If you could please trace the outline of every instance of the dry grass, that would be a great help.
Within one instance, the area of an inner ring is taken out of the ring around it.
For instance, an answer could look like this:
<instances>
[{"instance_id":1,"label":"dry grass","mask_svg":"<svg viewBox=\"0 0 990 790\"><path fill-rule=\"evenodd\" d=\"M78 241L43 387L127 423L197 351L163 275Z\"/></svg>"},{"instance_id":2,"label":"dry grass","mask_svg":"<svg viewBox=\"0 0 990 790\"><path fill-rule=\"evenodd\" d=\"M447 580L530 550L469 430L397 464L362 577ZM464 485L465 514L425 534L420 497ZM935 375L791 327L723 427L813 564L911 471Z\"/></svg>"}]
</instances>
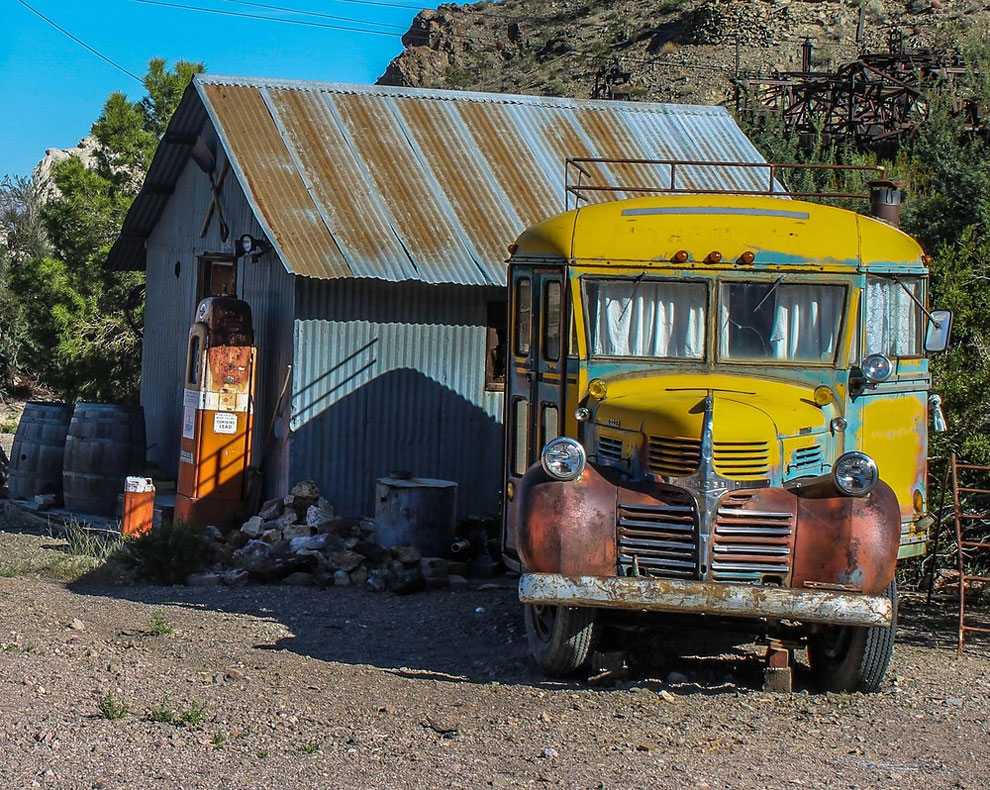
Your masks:
<instances>
[{"instance_id":1,"label":"dry grass","mask_svg":"<svg viewBox=\"0 0 990 790\"><path fill-rule=\"evenodd\" d=\"M126 574L118 559L121 543L120 537L103 535L86 530L79 524L71 523L57 534L51 528L48 534L37 534L41 531L31 527L29 522L9 508L0 518L0 578L35 577L65 583L84 581L104 584L113 583L124 579Z\"/></svg>"}]
</instances>

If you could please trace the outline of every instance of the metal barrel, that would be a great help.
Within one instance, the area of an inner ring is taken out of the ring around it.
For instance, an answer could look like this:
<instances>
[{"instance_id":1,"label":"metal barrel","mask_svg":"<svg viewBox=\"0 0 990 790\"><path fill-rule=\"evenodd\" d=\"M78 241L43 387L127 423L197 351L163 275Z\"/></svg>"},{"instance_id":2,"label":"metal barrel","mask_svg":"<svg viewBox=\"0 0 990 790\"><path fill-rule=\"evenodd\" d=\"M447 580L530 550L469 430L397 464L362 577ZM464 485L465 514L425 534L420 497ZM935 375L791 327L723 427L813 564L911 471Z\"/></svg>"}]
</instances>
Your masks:
<instances>
[{"instance_id":1,"label":"metal barrel","mask_svg":"<svg viewBox=\"0 0 990 790\"><path fill-rule=\"evenodd\" d=\"M145 465L145 426L143 409L138 405L79 403L75 407L66 437L63 470L65 507L76 512L98 515L114 515L117 497L124 491L125 478L132 475L143 476Z\"/></svg>"},{"instance_id":2,"label":"metal barrel","mask_svg":"<svg viewBox=\"0 0 990 790\"><path fill-rule=\"evenodd\" d=\"M455 529L457 484L451 481L419 478L393 477L379 479L376 483L376 541L383 546L407 545L416 546L424 556L445 556L449 553Z\"/></svg>"},{"instance_id":3,"label":"metal barrel","mask_svg":"<svg viewBox=\"0 0 990 790\"><path fill-rule=\"evenodd\" d=\"M27 402L25 406L13 441L9 462L8 483L8 496L12 499L30 499L37 495L55 495L57 504L61 504L63 489L62 464L67 432L73 411L73 405L59 402Z\"/></svg>"}]
</instances>

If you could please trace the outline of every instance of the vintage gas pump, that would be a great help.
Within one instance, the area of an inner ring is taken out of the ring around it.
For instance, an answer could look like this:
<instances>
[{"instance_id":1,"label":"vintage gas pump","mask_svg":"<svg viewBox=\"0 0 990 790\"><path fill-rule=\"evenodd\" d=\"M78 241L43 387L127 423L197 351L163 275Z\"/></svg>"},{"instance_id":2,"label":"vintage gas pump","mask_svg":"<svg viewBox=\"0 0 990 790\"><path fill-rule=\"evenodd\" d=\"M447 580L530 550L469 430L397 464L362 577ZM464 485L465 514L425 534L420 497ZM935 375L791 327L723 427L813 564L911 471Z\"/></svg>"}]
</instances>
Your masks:
<instances>
[{"instance_id":1,"label":"vintage gas pump","mask_svg":"<svg viewBox=\"0 0 990 790\"><path fill-rule=\"evenodd\" d=\"M190 330L186 364L182 434L174 520L196 527L208 525L227 526L235 520L245 494L246 474L251 458L256 353L250 306L236 297L219 296L205 299L197 307L196 320Z\"/></svg>"}]
</instances>

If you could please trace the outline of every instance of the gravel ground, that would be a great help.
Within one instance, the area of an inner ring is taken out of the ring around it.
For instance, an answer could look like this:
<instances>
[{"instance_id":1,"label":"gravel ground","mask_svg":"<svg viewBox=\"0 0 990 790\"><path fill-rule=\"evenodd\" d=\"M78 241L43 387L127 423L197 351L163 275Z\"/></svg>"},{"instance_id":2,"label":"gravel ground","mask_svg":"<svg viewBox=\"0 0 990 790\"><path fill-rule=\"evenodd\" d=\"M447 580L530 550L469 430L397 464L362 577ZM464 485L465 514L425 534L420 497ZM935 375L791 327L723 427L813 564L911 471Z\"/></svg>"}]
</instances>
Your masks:
<instances>
[{"instance_id":1,"label":"gravel ground","mask_svg":"<svg viewBox=\"0 0 990 790\"><path fill-rule=\"evenodd\" d=\"M400 789L546 786L571 788L986 787L990 711L990 642L978 643L956 659L951 603L924 609L918 601L906 600L890 682L876 695L825 695L808 690L806 674L797 673L798 692L788 695L766 694L759 688L760 662L746 649L705 657L701 643L672 633L666 643L682 655L665 655L616 686L546 680L530 663L512 580L500 579L486 589L448 590L401 597L349 588L321 591L287 587L199 588L101 585L66 579L65 546L55 538L0 531L0 788L207 788L384 787ZM116 704L127 709L117 720L99 714L100 699L106 712Z\"/></svg>"}]
</instances>

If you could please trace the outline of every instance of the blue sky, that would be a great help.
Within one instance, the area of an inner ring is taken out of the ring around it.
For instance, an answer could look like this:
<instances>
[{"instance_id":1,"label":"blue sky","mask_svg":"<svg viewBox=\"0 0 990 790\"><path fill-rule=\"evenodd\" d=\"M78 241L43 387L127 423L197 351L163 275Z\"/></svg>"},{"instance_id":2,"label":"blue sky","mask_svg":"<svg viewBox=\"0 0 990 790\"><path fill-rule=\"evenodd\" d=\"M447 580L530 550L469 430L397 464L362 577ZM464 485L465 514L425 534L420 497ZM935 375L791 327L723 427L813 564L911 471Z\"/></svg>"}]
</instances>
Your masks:
<instances>
[{"instance_id":1,"label":"blue sky","mask_svg":"<svg viewBox=\"0 0 990 790\"><path fill-rule=\"evenodd\" d=\"M400 38L419 9L437 5L413 0L260 0L252 3L229 0L162 0L170 4L364 30L378 30L386 35L305 26L194 11L131 0L23 0L51 20L123 68L141 77L151 57L202 61L211 73L362 83L371 83L382 74L391 58L403 50ZM0 0L0 173L27 175L49 147L70 148L86 135L110 92L119 89L135 100L144 94L141 85L64 35L15 0ZM261 5L284 7L358 21L344 21L277 11Z\"/></svg>"}]
</instances>

